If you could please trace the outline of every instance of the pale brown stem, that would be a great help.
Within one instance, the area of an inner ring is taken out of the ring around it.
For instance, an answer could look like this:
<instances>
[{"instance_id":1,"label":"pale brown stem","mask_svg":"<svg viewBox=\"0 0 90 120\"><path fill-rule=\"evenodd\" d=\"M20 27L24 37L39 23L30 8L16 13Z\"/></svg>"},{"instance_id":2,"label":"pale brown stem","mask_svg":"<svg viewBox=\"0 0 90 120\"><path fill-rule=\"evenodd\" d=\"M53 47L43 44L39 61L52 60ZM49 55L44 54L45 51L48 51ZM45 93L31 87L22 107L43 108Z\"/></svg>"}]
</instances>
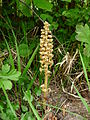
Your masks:
<instances>
[{"instance_id":1,"label":"pale brown stem","mask_svg":"<svg viewBox=\"0 0 90 120\"><path fill-rule=\"evenodd\" d=\"M48 78L48 65L45 69L45 89L47 90Z\"/></svg>"},{"instance_id":2,"label":"pale brown stem","mask_svg":"<svg viewBox=\"0 0 90 120\"><path fill-rule=\"evenodd\" d=\"M46 105L45 105L47 100L47 96L48 92L47 94L48 89L47 91L48 79L48 66L46 66L45 71L45 84L44 82L45 87L44 98L44 102L43 100L44 105L43 108L44 106L44 111L46 109Z\"/></svg>"}]
</instances>

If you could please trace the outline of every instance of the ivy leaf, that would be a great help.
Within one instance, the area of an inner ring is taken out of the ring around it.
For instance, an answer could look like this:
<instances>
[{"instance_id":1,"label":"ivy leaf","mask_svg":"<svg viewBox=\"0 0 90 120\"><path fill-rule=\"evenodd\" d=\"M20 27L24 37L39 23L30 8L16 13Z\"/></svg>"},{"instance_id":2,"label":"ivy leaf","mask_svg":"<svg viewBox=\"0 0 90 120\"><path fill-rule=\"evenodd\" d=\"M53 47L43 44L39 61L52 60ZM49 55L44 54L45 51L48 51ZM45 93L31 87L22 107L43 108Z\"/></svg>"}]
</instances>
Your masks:
<instances>
[{"instance_id":1,"label":"ivy leaf","mask_svg":"<svg viewBox=\"0 0 90 120\"><path fill-rule=\"evenodd\" d=\"M53 11L51 10L53 6L49 1L45 0L34 0L34 4L39 8L43 9L47 11Z\"/></svg>"},{"instance_id":2,"label":"ivy leaf","mask_svg":"<svg viewBox=\"0 0 90 120\"><path fill-rule=\"evenodd\" d=\"M85 26L79 25L76 26L76 33L79 35L76 35L76 39L79 41L84 42L90 44L90 30L88 25L86 23Z\"/></svg>"}]
</instances>

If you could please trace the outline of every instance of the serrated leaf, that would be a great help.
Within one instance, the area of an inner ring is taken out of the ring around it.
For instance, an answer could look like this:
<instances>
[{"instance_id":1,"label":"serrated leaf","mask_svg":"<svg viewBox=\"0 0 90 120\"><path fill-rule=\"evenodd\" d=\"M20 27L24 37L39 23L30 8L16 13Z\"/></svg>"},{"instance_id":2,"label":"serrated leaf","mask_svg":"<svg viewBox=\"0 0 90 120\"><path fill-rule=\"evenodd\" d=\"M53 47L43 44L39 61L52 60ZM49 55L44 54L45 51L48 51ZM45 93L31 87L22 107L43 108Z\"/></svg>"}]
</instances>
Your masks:
<instances>
[{"instance_id":1,"label":"serrated leaf","mask_svg":"<svg viewBox=\"0 0 90 120\"><path fill-rule=\"evenodd\" d=\"M10 70L10 66L7 64L3 65L2 66L2 73L5 74L9 72Z\"/></svg>"},{"instance_id":2,"label":"serrated leaf","mask_svg":"<svg viewBox=\"0 0 90 120\"><path fill-rule=\"evenodd\" d=\"M11 73L7 74L8 79L17 81L18 79L19 81L19 76L22 74L20 72L15 70L11 70Z\"/></svg>"},{"instance_id":3,"label":"serrated leaf","mask_svg":"<svg viewBox=\"0 0 90 120\"><path fill-rule=\"evenodd\" d=\"M76 34L77 32L76 39L79 41L84 42L90 44L90 30L88 25L86 23L85 26L79 25L76 26Z\"/></svg>"},{"instance_id":4,"label":"serrated leaf","mask_svg":"<svg viewBox=\"0 0 90 120\"><path fill-rule=\"evenodd\" d=\"M14 72L13 73L8 75L9 74L5 75L0 74L0 78L5 79L7 79L16 81L20 78L18 77L22 74L18 71Z\"/></svg>"},{"instance_id":5,"label":"serrated leaf","mask_svg":"<svg viewBox=\"0 0 90 120\"><path fill-rule=\"evenodd\" d=\"M84 53L87 57L90 57L90 29L88 25L86 23L85 26L81 25L77 25L76 28L76 34L77 32L76 38L79 42L80 41L85 44Z\"/></svg>"},{"instance_id":6,"label":"serrated leaf","mask_svg":"<svg viewBox=\"0 0 90 120\"><path fill-rule=\"evenodd\" d=\"M5 88L6 91L7 89L10 90L12 89L12 85L11 81L7 80L2 80L2 82Z\"/></svg>"},{"instance_id":7,"label":"serrated leaf","mask_svg":"<svg viewBox=\"0 0 90 120\"><path fill-rule=\"evenodd\" d=\"M47 11L53 11L51 10L53 6L49 1L45 0L34 0L34 4L39 8L43 9Z\"/></svg>"}]
</instances>

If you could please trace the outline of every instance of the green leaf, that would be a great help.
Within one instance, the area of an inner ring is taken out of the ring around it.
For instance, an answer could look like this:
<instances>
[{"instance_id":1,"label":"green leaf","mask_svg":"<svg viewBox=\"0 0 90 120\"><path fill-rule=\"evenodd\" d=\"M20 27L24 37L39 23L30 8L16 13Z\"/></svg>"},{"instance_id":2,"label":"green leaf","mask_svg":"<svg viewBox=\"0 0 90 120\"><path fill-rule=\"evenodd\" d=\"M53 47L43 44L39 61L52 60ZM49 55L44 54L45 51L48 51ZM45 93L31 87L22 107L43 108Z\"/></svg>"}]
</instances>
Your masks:
<instances>
[{"instance_id":1,"label":"green leaf","mask_svg":"<svg viewBox=\"0 0 90 120\"><path fill-rule=\"evenodd\" d=\"M24 77L31 64L39 48L39 45L38 45L33 53L26 66L24 70L23 71L22 77L23 75Z\"/></svg>"},{"instance_id":2,"label":"green leaf","mask_svg":"<svg viewBox=\"0 0 90 120\"><path fill-rule=\"evenodd\" d=\"M79 35L76 35L76 39L79 41L84 42L90 44L90 30L88 25L86 23L85 26L79 25L76 26L76 33Z\"/></svg>"},{"instance_id":3,"label":"green leaf","mask_svg":"<svg viewBox=\"0 0 90 120\"><path fill-rule=\"evenodd\" d=\"M39 8L43 9L47 11L53 11L51 10L53 6L49 1L45 0L34 0L35 7L36 6Z\"/></svg>"},{"instance_id":4,"label":"green leaf","mask_svg":"<svg viewBox=\"0 0 90 120\"><path fill-rule=\"evenodd\" d=\"M84 45L85 43L84 54L85 55L88 57L90 57L90 29L88 25L86 23L85 26L79 25L76 26L76 34L77 32L76 38L77 40L82 42Z\"/></svg>"},{"instance_id":5,"label":"green leaf","mask_svg":"<svg viewBox=\"0 0 90 120\"><path fill-rule=\"evenodd\" d=\"M62 0L60 1L71 2L71 0L70 0Z\"/></svg>"},{"instance_id":6,"label":"green leaf","mask_svg":"<svg viewBox=\"0 0 90 120\"><path fill-rule=\"evenodd\" d=\"M82 102L84 106L85 106L89 113L90 113L90 108L85 100L81 95L73 83L74 88L76 91Z\"/></svg>"},{"instance_id":7,"label":"green leaf","mask_svg":"<svg viewBox=\"0 0 90 120\"><path fill-rule=\"evenodd\" d=\"M27 91L23 94L25 95L24 99L26 99L28 101L29 105L31 108L33 112L37 119L37 120L41 120L40 115L39 117L38 112L34 107L31 101L31 92L29 91Z\"/></svg>"},{"instance_id":8,"label":"green leaf","mask_svg":"<svg viewBox=\"0 0 90 120\"><path fill-rule=\"evenodd\" d=\"M89 91L90 91L90 84L87 73L85 64L84 63L83 58L80 51L79 50L80 58L82 63L83 69L87 83Z\"/></svg>"},{"instance_id":9,"label":"green leaf","mask_svg":"<svg viewBox=\"0 0 90 120\"><path fill-rule=\"evenodd\" d=\"M88 57L85 55L83 55L83 60L88 71L90 72L90 57Z\"/></svg>"},{"instance_id":10,"label":"green leaf","mask_svg":"<svg viewBox=\"0 0 90 120\"><path fill-rule=\"evenodd\" d=\"M27 106L21 105L22 110L23 112L27 112L28 110Z\"/></svg>"},{"instance_id":11,"label":"green leaf","mask_svg":"<svg viewBox=\"0 0 90 120\"><path fill-rule=\"evenodd\" d=\"M9 71L11 72L6 75L4 75L0 74L0 78L5 79L7 79L16 81L20 78L19 77L21 74L19 71L13 70L11 71Z\"/></svg>"},{"instance_id":12,"label":"green leaf","mask_svg":"<svg viewBox=\"0 0 90 120\"><path fill-rule=\"evenodd\" d=\"M21 2L18 3L18 8L25 16L30 17L31 16L31 13L30 13L31 12L30 9L26 5L30 6L30 0L25 0L23 1L24 3ZM25 5L25 4L27 4ZM25 4L24 4L25 3Z\"/></svg>"},{"instance_id":13,"label":"green leaf","mask_svg":"<svg viewBox=\"0 0 90 120\"><path fill-rule=\"evenodd\" d=\"M12 85L11 81L7 80L2 80L2 82L4 86L5 90L8 90L6 89L11 90L12 89Z\"/></svg>"},{"instance_id":14,"label":"green leaf","mask_svg":"<svg viewBox=\"0 0 90 120\"><path fill-rule=\"evenodd\" d=\"M21 115L21 120L35 120L35 118L32 113L33 112L26 112L26 113Z\"/></svg>"},{"instance_id":15,"label":"green leaf","mask_svg":"<svg viewBox=\"0 0 90 120\"><path fill-rule=\"evenodd\" d=\"M52 23L53 17L48 14L41 14L40 16L44 21L47 20L51 23Z\"/></svg>"},{"instance_id":16,"label":"green leaf","mask_svg":"<svg viewBox=\"0 0 90 120\"><path fill-rule=\"evenodd\" d=\"M90 44L85 44L84 52L84 56L85 55L88 57L90 57Z\"/></svg>"},{"instance_id":17,"label":"green leaf","mask_svg":"<svg viewBox=\"0 0 90 120\"><path fill-rule=\"evenodd\" d=\"M31 90L30 92L29 90L25 92L25 95L23 99L26 101L28 101L28 98L32 103L33 99L33 96L31 94Z\"/></svg>"},{"instance_id":18,"label":"green leaf","mask_svg":"<svg viewBox=\"0 0 90 120\"><path fill-rule=\"evenodd\" d=\"M17 72L15 68L14 70L11 70L7 75L8 79L17 81L18 79L19 81L19 77L21 74L18 70Z\"/></svg>"},{"instance_id":19,"label":"green leaf","mask_svg":"<svg viewBox=\"0 0 90 120\"><path fill-rule=\"evenodd\" d=\"M20 56L25 57L29 56L29 53L33 51L32 50L30 51L27 44L20 44L19 46L19 50Z\"/></svg>"},{"instance_id":20,"label":"green leaf","mask_svg":"<svg viewBox=\"0 0 90 120\"><path fill-rule=\"evenodd\" d=\"M2 73L5 74L9 72L10 68L11 67L7 64L3 65L2 66Z\"/></svg>"}]
</instances>

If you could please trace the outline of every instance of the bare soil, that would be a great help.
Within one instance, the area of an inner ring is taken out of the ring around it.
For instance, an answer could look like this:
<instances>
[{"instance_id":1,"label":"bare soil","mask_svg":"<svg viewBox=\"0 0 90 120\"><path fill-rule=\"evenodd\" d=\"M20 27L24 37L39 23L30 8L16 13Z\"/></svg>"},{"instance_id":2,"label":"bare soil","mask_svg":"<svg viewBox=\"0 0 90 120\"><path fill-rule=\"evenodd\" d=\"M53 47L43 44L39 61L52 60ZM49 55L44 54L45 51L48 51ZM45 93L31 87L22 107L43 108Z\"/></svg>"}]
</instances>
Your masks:
<instances>
[{"instance_id":1,"label":"bare soil","mask_svg":"<svg viewBox=\"0 0 90 120\"><path fill-rule=\"evenodd\" d=\"M48 104L54 105L53 106L51 109L51 110L53 114L53 116L57 117L54 119L48 119L51 120L90 120L90 115L81 101L81 100L76 98L61 91L62 90L60 86L58 85L60 84L54 84L56 83L52 84L49 86L51 89L50 95L48 99ZM86 93L82 92L85 94L85 98L89 106L90 106L90 93L88 92L84 92ZM53 108L57 106L59 108L55 109L57 108Z\"/></svg>"}]
</instances>

